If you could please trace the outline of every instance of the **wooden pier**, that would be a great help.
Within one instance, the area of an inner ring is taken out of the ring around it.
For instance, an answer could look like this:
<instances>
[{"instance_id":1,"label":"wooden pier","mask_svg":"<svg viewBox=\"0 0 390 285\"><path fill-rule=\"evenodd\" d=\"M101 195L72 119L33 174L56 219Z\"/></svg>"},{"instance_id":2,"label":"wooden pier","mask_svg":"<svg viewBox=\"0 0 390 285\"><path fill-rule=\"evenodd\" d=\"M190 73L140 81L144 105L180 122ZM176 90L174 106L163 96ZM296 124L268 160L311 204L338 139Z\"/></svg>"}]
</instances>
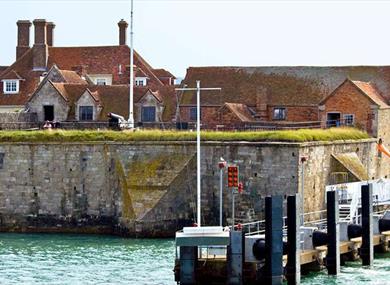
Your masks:
<instances>
[{"instance_id":1,"label":"wooden pier","mask_svg":"<svg viewBox=\"0 0 390 285\"><path fill-rule=\"evenodd\" d=\"M283 223L283 200L282 196L270 197L266 201L266 225L265 234L256 234L246 235L241 230L227 231L220 227L188 228L176 235L177 256L175 266L175 279L178 284L265 284L280 285L286 278L289 284L300 284L301 273L321 270L326 267L329 274L336 275L340 272L340 265L347 261L362 259L362 265L371 265L374 251L385 252L389 251L390 228L379 233L378 221L382 219L390 219L390 214L373 217L372 190L368 185L362 188L362 204L366 205L361 214L361 233L349 238L349 226L344 221L340 222L338 214L338 198L336 193L327 192L328 205L326 222L327 232L320 233L326 239L319 245L307 246L302 239L303 232L311 243L315 230L310 228L305 232L299 224L300 216L298 204L300 200L298 196L291 196L287 198L287 222Z\"/></svg>"}]
</instances>

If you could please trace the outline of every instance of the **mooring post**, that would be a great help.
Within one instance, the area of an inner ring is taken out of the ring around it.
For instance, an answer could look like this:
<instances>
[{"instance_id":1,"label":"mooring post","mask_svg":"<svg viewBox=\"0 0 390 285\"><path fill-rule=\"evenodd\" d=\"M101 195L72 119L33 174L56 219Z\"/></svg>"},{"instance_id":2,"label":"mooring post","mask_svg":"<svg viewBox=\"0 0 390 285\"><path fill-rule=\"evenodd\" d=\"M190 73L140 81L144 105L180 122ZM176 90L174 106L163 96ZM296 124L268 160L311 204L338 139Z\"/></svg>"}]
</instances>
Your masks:
<instances>
[{"instance_id":1,"label":"mooring post","mask_svg":"<svg viewBox=\"0 0 390 285\"><path fill-rule=\"evenodd\" d=\"M372 184L367 185L362 185L361 190L362 219L362 243L360 251L360 255L362 260L363 265L372 265L374 253L373 242L373 215Z\"/></svg>"},{"instance_id":2,"label":"mooring post","mask_svg":"<svg viewBox=\"0 0 390 285\"><path fill-rule=\"evenodd\" d=\"M300 284L300 270L301 266L300 261L300 254L301 250L300 239L300 215L299 211L300 203L300 198L298 193L296 196L287 196L287 235L288 253L286 269L286 277L289 285L296 285Z\"/></svg>"},{"instance_id":3,"label":"mooring post","mask_svg":"<svg viewBox=\"0 0 390 285\"><path fill-rule=\"evenodd\" d=\"M327 248L326 265L328 270L328 274L333 275L337 275L340 271L340 244L339 213L339 209L338 196L336 191L328 191L327 194L327 237L328 239L327 244Z\"/></svg>"},{"instance_id":4,"label":"mooring post","mask_svg":"<svg viewBox=\"0 0 390 285\"><path fill-rule=\"evenodd\" d=\"M191 285L196 284L196 277L195 273L197 261L198 249L196 246L181 246L180 249L180 284L187 285Z\"/></svg>"},{"instance_id":5,"label":"mooring post","mask_svg":"<svg viewBox=\"0 0 390 285\"><path fill-rule=\"evenodd\" d=\"M245 250L244 245L245 239L245 235L241 230L237 231L232 230L230 233L230 245L228 246L227 267L227 278L228 276L227 284L232 285L243 285L243 270Z\"/></svg>"},{"instance_id":6,"label":"mooring post","mask_svg":"<svg viewBox=\"0 0 390 285\"><path fill-rule=\"evenodd\" d=\"M266 245L265 268L264 276L267 284L272 285L281 285L283 282L283 212L283 197L279 195L275 196L265 198L265 241Z\"/></svg>"}]
</instances>

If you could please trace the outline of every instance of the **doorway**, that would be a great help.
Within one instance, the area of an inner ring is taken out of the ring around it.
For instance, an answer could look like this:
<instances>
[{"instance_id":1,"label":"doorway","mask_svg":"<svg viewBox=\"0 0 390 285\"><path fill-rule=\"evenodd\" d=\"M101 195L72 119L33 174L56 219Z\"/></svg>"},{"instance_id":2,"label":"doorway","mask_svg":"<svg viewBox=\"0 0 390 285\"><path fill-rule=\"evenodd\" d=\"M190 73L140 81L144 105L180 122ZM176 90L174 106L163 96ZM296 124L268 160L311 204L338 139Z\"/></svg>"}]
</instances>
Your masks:
<instances>
[{"instance_id":1,"label":"doorway","mask_svg":"<svg viewBox=\"0 0 390 285\"><path fill-rule=\"evenodd\" d=\"M327 127L335 127L340 126L341 113L339 112L329 112L331 113L327 113Z\"/></svg>"},{"instance_id":2,"label":"doorway","mask_svg":"<svg viewBox=\"0 0 390 285\"><path fill-rule=\"evenodd\" d=\"M54 106L52 105L46 105L48 106L43 106L44 116L44 121L53 121L54 119Z\"/></svg>"}]
</instances>

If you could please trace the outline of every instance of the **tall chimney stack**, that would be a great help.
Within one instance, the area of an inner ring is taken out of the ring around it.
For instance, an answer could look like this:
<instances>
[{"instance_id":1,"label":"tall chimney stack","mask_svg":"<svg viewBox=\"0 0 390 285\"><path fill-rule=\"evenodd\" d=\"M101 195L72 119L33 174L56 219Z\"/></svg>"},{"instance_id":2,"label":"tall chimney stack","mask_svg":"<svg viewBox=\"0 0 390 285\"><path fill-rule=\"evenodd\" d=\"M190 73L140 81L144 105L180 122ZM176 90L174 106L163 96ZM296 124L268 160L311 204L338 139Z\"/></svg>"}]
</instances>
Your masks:
<instances>
[{"instance_id":1,"label":"tall chimney stack","mask_svg":"<svg viewBox=\"0 0 390 285\"><path fill-rule=\"evenodd\" d=\"M45 19L37 19L33 21L33 22L35 30L35 42L33 48L33 70L36 71L46 71L47 67L48 54L47 35L47 23Z\"/></svg>"},{"instance_id":2,"label":"tall chimney stack","mask_svg":"<svg viewBox=\"0 0 390 285\"><path fill-rule=\"evenodd\" d=\"M54 33L53 35L54 31L55 25L53 22L48 22L47 25L47 45L50 47L52 47L54 42Z\"/></svg>"},{"instance_id":3,"label":"tall chimney stack","mask_svg":"<svg viewBox=\"0 0 390 285\"><path fill-rule=\"evenodd\" d=\"M119 45L126 45L127 37L127 31L128 23L122 19L120 20L122 21L118 22L119 30Z\"/></svg>"},{"instance_id":4,"label":"tall chimney stack","mask_svg":"<svg viewBox=\"0 0 390 285\"><path fill-rule=\"evenodd\" d=\"M20 20L17 22L18 30L17 44L16 51L16 59L19 59L25 52L29 50L30 46L30 28L32 24L29 20Z\"/></svg>"}]
</instances>

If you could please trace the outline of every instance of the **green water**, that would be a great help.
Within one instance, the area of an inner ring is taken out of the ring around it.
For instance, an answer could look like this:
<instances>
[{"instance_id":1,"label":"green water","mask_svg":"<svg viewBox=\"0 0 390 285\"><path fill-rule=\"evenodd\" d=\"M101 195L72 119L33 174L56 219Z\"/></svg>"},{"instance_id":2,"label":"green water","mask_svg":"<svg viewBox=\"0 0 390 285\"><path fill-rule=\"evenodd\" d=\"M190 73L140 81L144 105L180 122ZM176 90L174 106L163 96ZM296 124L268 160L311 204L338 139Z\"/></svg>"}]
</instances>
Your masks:
<instances>
[{"instance_id":1,"label":"green water","mask_svg":"<svg viewBox=\"0 0 390 285\"><path fill-rule=\"evenodd\" d=\"M174 248L174 240L142 239L128 239L106 236L24 234L0 234L0 284L134 284L139 285L150 284L175 285L173 278ZM326 284L357 285L361 284L382 285L390 284L390 254L385 255L377 255L372 268L362 268L359 262L349 263L341 268L341 273L337 278L327 276L325 271L304 276L301 284L308 285L322 285Z\"/></svg>"}]
</instances>

